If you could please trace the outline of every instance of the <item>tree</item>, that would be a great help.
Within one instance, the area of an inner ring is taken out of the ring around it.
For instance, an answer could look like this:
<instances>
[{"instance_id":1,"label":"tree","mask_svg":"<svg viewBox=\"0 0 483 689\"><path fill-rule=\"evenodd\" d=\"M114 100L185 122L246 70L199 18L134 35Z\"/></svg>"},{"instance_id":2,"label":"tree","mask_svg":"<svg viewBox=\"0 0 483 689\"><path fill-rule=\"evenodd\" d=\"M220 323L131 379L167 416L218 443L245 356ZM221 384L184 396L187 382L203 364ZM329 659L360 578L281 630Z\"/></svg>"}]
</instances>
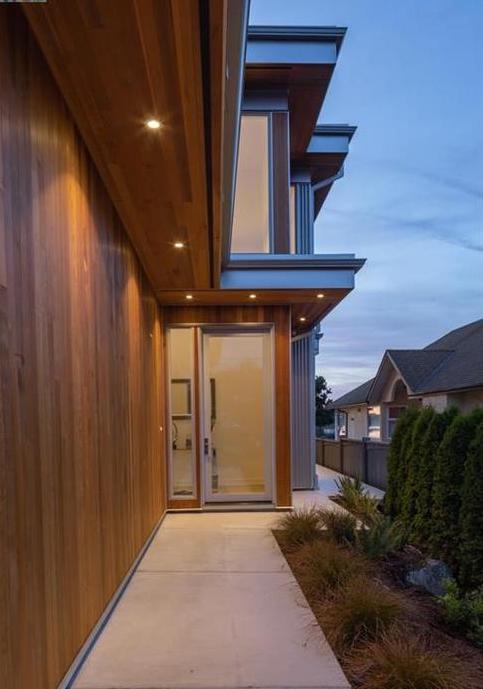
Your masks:
<instances>
[{"instance_id":1,"label":"tree","mask_svg":"<svg viewBox=\"0 0 483 689\"><path fill-rule=\"evenodd\" d=\"M415 541L421 544L427 543L431 535L432 527L431 521L433 478L438 450L446 430L458 412L454 406L441 413L435 414L430 422L422 444L416 480L418 487L415 514L413 522L412 537Z\"/></svg>"},{"instance_id":2,"label":"tree","mask_svg":"<svg viewBox=\"0 0 483 689\"><path fill-rule=\"evenodd\" d=\"M428 428L436 413L430 405L422 408L413 427L410 443L408 447L405 459L406 469L404 484L401 488L402 492L401 519L409 534L411 532L416 512L416 502L419 490L418 479L418 474L422 456L422 450Z\"/></svg>"},{"instance_id":3,"label":"tree","mask_svg":"<svg viewBox=\"0 0 483 689\"><path fill-rule=\"evenodd\" d=\"M400 512L402 500L402 490L404 485L405 473L404 461L407 445L410 440L413 426L418 416L418 408L410 407L400 416L393 433L388 455L388 485L384 500L384 509L386 513L393 518L397 517Z\"/></svg>"},{"instance_id":4,"label":"tree","mask_svg":"<svg viewBox=\"0 0 483 689\"><path fill-rule=\"evenodd\" d=\"M332 391L328 386L326 380L323 376L317 375L315 381L316 418L316 426L322 426L330 424L333 422L334 412L326 409L327 405L332 402L330 396Z\"/></svg>"},{"instance_id":5,"label":"tree","mask_svg":"<svg viewBox=\"0 0 483 689\"><path fill-rule=\"evenodd\" d=\"M465 473L462 490L462 496L460 518L460 533L461 537L460 554L460 567L459 576L465 588L474 588L483 585L483 445L483 420L478 426L468 451L465 468Z\"/></svg>"},{"instance_id":6,"label":"tree","mask_svg":"<svg viewBox=\"0 0 483 689\"><path fill-rule=\"evenodd\" d=\"M483 419L483 410L476 410L468 415L457 415L447 429L437 453L435 471L433 481L432 533L430 540L431 547L435 555L444 559L449 565L456 566L458 558L459 540L459 527L462 492L466 458L470 444L473 439L477 427Z\"/></svg>"}]
</instances>

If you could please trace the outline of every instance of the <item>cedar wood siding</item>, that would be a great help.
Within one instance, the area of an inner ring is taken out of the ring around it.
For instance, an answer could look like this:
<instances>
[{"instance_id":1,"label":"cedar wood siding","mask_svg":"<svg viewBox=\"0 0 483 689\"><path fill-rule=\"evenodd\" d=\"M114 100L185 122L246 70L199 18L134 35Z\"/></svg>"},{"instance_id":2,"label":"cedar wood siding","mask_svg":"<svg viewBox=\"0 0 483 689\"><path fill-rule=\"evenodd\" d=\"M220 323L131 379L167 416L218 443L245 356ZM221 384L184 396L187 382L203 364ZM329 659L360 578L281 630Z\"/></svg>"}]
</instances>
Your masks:
<instances>
[{"instance_id":1,"label":"cedar wood siding","mask_svg":"<svg viewBox=\"0 0 483 689\"><path fill-rule=\"evenodd\" d=\"M0 6L0 560L0 686L15 689L53 689L57 685L165 509L165 468L163 426L163 316L134 252L19 7Z\"/></svg>"}]
</instances>

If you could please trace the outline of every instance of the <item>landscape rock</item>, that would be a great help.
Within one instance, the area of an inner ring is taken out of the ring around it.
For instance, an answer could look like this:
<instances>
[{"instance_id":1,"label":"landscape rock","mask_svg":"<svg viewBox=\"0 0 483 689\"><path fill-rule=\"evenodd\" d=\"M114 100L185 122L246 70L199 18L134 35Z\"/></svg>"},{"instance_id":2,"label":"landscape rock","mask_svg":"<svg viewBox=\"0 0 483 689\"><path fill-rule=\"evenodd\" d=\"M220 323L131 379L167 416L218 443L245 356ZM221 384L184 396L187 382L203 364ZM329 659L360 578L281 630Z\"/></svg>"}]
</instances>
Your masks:
<instances>
[{"instance_id":1,"label":"landscape rock","mask_svg":"<svg viewBox=\"0 0 483 689\"><path fill-rule=\"evenodd\" d=\"M445 563L439 560L432 559L428 559L423 567L409 572L407 576L407 580L410 584L422 587L433 595L438 597L445 594L444 585L445 581L453 578L451 571Z\"/></svg>"}]
</instances>

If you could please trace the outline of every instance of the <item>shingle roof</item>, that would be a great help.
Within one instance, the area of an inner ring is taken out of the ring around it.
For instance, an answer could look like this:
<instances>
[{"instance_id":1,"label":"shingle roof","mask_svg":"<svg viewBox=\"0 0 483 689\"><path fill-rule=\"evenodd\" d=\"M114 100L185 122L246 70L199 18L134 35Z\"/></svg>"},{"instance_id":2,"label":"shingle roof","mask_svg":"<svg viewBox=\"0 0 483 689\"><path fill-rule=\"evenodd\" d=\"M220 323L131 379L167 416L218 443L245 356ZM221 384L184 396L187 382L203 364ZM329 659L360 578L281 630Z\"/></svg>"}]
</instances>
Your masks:
<instances>
[{"instance_id":1,"label":"shingle roof","mask_svg":"<svg viewBox=\"0 0 483 689\"><path fill-rule=\"evenodd\" d=\"M483 319L453 331L430 345L425 349L433 349L437 346L452 349L451 354L440 366L436 367L432 373L420 386L418 392L424 393L437 391L452 390L483 386Z\"/></svg>"},{"instance_id":2,"label":"shingle roof","mask_svg":"<svg viewBox=\"0 0 483 689\"><path fill-rule=\"evenodd\" d=\"M454 349L464 341L467 338L480 333L483 327L483 319L481 319L465 325L451 331L435 341L426 346L424 349Z\"/></svg>"},{"instance_id":3,"label":"shingle roof","mask_svg":"<svg viewBox=\"0 0 483 689\"><path fill-rule=\"evenodd\" d=\"M407 350L387 350L384 356L390 359L400 372L412 394L417 395L476 387L483 387L483 318L449 332L423 349ZM333 402L329 407L337 408L366 402L374 379L372 379Z\"/></svg>"},{"instance_id":4,"label":"shingle roof","mask_svg":"<svg viewBox=\"0 0 483 689\"><path fill-rule=\"evenodd\" d=\"M327 404L327 409L334 409L342 407L360 404L364 404L367 400L367 396L374 379L372 378L339 398L328 405Z\"/></svg>"},{"instance_id":5,"label":"shingle roof","mask_svg":"<svg viewBox=\"0 0 483 689\"><path fill-rule=\"evenodd\" d=\"M417 391L427 378L432 375L436 368L439 366L450 356L452 352L447 350L424 350L387 350L387 354L400 372L406 384L411 391Z\"/></svg>"}]
</instances>

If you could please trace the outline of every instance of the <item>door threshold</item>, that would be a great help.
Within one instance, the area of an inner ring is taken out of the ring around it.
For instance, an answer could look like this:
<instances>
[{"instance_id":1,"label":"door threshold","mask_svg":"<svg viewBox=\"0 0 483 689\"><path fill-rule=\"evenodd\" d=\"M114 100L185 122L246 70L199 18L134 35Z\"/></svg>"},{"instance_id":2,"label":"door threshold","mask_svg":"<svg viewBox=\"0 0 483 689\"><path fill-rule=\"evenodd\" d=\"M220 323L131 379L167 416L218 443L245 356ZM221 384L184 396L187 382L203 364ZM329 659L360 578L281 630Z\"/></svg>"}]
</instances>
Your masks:
<instances>
[{"instance_id":1,"label":"door threshold","mask_svg":"<svg viewBox=\"0 0 483 689\"><path fill-rule=\"evenodd\" d=\"M269 512L274 511L278 508L272 503L264 502L255 503L245 502L220 502L218 503L206 503L203 507L203 511L208 512L238 512L242 511L255 512Z\"/></svg>"}]
</instances>

